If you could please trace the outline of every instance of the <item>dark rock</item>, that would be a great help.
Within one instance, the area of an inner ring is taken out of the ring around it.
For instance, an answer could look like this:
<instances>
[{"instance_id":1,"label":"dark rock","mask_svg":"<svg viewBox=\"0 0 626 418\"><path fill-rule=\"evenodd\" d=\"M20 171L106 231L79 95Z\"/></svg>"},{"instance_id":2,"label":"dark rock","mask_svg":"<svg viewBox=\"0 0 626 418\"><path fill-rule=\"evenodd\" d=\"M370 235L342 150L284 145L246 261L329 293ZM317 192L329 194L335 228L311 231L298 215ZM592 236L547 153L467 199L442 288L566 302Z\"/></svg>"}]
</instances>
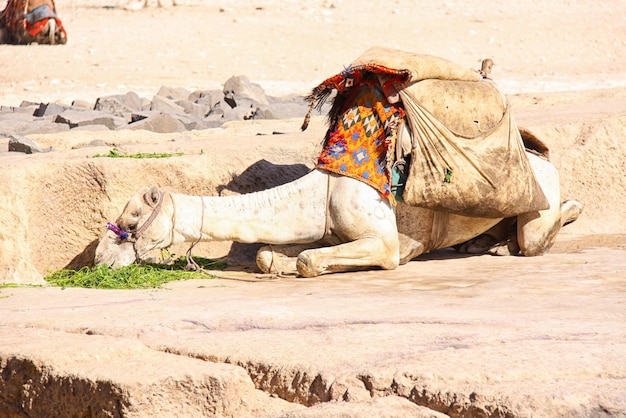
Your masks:
<instances>
[{"instance_id":1,"label":"dark rock","mask_svg":"<svg viewBox=\"0 0 626 418\"><path fill-rule=\"evenodd\" d=\"M38 144L23 136L17 135L9 135L8 152L21 152L27 154L46 152L52 151L52 148L46 149L41 148Z\"/></svg>"},{"instance_id":2,"label":"dark rock","mask_svg":"<svg viewBox=\"0 0 626 418\"><path fill-rule=\"evenodd\" d=\"M92 110L78 110L70 109L54 117L54 123L63 123L68 124L71 129L79 126L94 125L102 125L112 130L127 125L127 119L100 111Z\"/></svg>"},{"instance_id":3,"label":"dark rock","mask_svg":"<svg viewBox=\"0 0 626 418\"><path fill-rule=\"evenodd\" d=\"M55 103L41 103L38 108L34 111L33 116L38 117L50 116L54 116L60 114L70 108L68 106L62 105Z\"/></svg>"},{"instance_id":4,"label":"dark rock","mask_svg":"<svg viewBox=\"0 0 626 418\"><path fill-rule=\"evenodd\" d=\"M225 102L232 108L233 108L237 107L237 103L234 96L235 96L234 93L230 92L226 92L228 93L224 93L224 102Z\"/></svg>"},{"instance_id":5,"label":"dark rock","mask_svg":"<svg viewBox=\"0 0 626 418\"><path fill-rule=\"evenodd\" d=\"M261 86L252 82L245 76L233 76L225 82L223 90L225 96L229 93L249 99L256 103L269 105L269 100Z\"/></svg>"}]
</instances>

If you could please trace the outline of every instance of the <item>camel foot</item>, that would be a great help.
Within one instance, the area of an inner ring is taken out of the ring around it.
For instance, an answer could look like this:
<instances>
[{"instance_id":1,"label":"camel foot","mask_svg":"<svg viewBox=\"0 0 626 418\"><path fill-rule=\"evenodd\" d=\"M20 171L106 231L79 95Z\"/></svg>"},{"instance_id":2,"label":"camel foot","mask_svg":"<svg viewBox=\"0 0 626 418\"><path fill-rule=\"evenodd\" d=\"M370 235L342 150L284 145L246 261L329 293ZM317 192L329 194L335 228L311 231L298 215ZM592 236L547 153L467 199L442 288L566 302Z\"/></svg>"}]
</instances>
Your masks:
<instances>
[{"instance_id":1,"label":"camel foot","mask_svg":"<svg viewBox=\"0 0 626 418\"><path fill-rule=\"evenodd\" d=\"M483 254L489 251L495 246L500 243L499 239L489 234L482 234L478 236L454 247L459 253L468 254Z\"/></svg>"},{"instance_id":2,"label":"camel foot","mask_svg":"<svg viewBox=\"0 0 626 418\"><path fill-rule=\"evenodd\" d=\"M299 254L308 249L320 248L320 244L314 243L310 244L278 245L267 245L260 248L257 253L256 258L257 267L264 273L269 274L295 274L298 272L297 267L297 258Z\"/></svg>"},{"instance_id":3,"label":"camel foot","mask_svg":"<svg viewBox=\"0 0 626 418\"><path fill-rule=\"evenodd\" d=\"M308 278L316 277L320 275L321 271L315 268L315 263L312 258L308 256L304 252L297 256L296 267L299 274L303 277Z\"/></svg>"},{"instance_id":4,"label":"camel foot","mask_svg":"<svg viewBox=\"0 0 626 418\"><path fill-rule=\"evenodd\" d=\"M583 205L579 202L575 200L567 200L562 203L560 208L561 212L561 225L564 226L569 224L575 221L583 211Z\"/></svg>"},{"instance_id":5,"label":"camel foot","mask_svg":"<svg viewBox=\"0 0 626 418\"><path fill-rule=\"evenodd\" d=\"M270 274L275 274L294 273L297 271L296 264L296 257L298 253L294 253L293 255L288 255L283 251L271 245L267 245L259 249L256 256L256 263L258 267L263 273Z\"/></svg>"},{"instance_id":6,"label":"camel foot","mask_svg":"<svg viewBox=\"0 0 626 418\"><path fill-rule=\"evenodd\" d=\"M424 246L422 243L415 240L404 234L399 233L400 255L400 265L403 265L422 254L424 251Z\"/></svg>"}]
</instances>

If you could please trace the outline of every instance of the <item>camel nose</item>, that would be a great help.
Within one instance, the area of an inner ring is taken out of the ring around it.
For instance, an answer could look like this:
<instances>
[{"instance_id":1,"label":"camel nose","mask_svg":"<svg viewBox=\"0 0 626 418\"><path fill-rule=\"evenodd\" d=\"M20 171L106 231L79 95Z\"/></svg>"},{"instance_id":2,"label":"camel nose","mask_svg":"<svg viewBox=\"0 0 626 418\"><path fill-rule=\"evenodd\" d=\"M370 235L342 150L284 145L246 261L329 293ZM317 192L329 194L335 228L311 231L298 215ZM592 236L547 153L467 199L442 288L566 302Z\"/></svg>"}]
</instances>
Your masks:
<instances>
[{"instance_id":1,"label":"camel nose","mask_svg":"<svg viewBox=\"0 0 626 418\"><path fill-rule=\"evenodd\" d=\"M126 231L130 233L134 232L136 229L137 224L136 223L130 224L129 222L125 221L121 217L117 219L115 223L121 230Z\"/></svg>"}]
</instances>

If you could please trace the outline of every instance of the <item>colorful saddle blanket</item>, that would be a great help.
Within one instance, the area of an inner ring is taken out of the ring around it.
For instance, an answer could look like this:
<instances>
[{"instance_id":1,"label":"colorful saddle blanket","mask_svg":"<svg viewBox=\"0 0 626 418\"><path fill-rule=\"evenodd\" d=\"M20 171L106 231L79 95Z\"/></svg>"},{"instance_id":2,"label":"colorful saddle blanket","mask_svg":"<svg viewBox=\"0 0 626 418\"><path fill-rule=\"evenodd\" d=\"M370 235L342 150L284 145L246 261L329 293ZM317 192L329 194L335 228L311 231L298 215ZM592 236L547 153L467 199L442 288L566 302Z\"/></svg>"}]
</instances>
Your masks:
<instances>
[{"instance_id":1,"label":"colorful saddle blanket","mask_svg":"<svg viewBox=\"0 0 626 418\"><path fill-rule=\"evenodd\" d=\"M317 168L358 179L375 188L384 197L395 203L392 191L391 168L397 128L405 114L401 106L389 103L375 74L360 81L341 101L335 100L335 112L331 111L331 123L317 164Z\"/></svg>"}]
</instances>

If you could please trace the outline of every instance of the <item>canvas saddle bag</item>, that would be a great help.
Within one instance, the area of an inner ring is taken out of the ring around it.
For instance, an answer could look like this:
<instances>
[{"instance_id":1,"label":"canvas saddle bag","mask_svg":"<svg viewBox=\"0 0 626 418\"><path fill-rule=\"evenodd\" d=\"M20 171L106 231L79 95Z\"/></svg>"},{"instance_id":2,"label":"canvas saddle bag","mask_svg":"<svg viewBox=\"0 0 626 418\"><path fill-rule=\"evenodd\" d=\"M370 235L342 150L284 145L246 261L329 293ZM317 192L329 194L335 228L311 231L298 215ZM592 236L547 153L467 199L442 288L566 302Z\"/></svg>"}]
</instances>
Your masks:
<instances>
[{"instance_id":1,"label":"canvas saddle bag","mask_svg":"<svg viewBox=\"0 0 626 418\"><path fill-rule=\"evenodd\" d=\"M375 64L399 70L407 70L410 75L405 83L394 85L396 92L391 92L392 100L395 93L403 104L411 140L410 162L408 176L402 197L405 202L411 205L468 216L497 218L514 216L521 213L547 209L549 204L536 179L525 152L525 147L518 128L511 114L508 102L492 81L484 78L478 72L437 57L377 47L367 51L353 65Z\"/></svg>"},{"instance_id":2,"label":"canvas saddle bag","mask_svg":"<svg viewBox=\"0 0 626 418\"><path fill-rule=\"evenodd\" d=\"M389 103L394 104L401 102L406 122L397 128L394 155L404 158L402 150L406 147L410 162L404 188L396 187L405 203L444 212L476 217L503 218L534 211L548 209L549 205L538 183L525 151L524 143L510 111L509 103L493 83L476 70L469 69L442 58L381 47L372 47L363 54L341 73L329 78L316 87L308 97L312 104L301 129L305 130L313 108L320 108L333 91L337 92L329 116L330 126L334 126L340 121L341 111L357 87L367 80L368 75L375 74ZM403 141L404 124L408 129L410 141L407 146Z\"/></svg>"}]
</instances>

